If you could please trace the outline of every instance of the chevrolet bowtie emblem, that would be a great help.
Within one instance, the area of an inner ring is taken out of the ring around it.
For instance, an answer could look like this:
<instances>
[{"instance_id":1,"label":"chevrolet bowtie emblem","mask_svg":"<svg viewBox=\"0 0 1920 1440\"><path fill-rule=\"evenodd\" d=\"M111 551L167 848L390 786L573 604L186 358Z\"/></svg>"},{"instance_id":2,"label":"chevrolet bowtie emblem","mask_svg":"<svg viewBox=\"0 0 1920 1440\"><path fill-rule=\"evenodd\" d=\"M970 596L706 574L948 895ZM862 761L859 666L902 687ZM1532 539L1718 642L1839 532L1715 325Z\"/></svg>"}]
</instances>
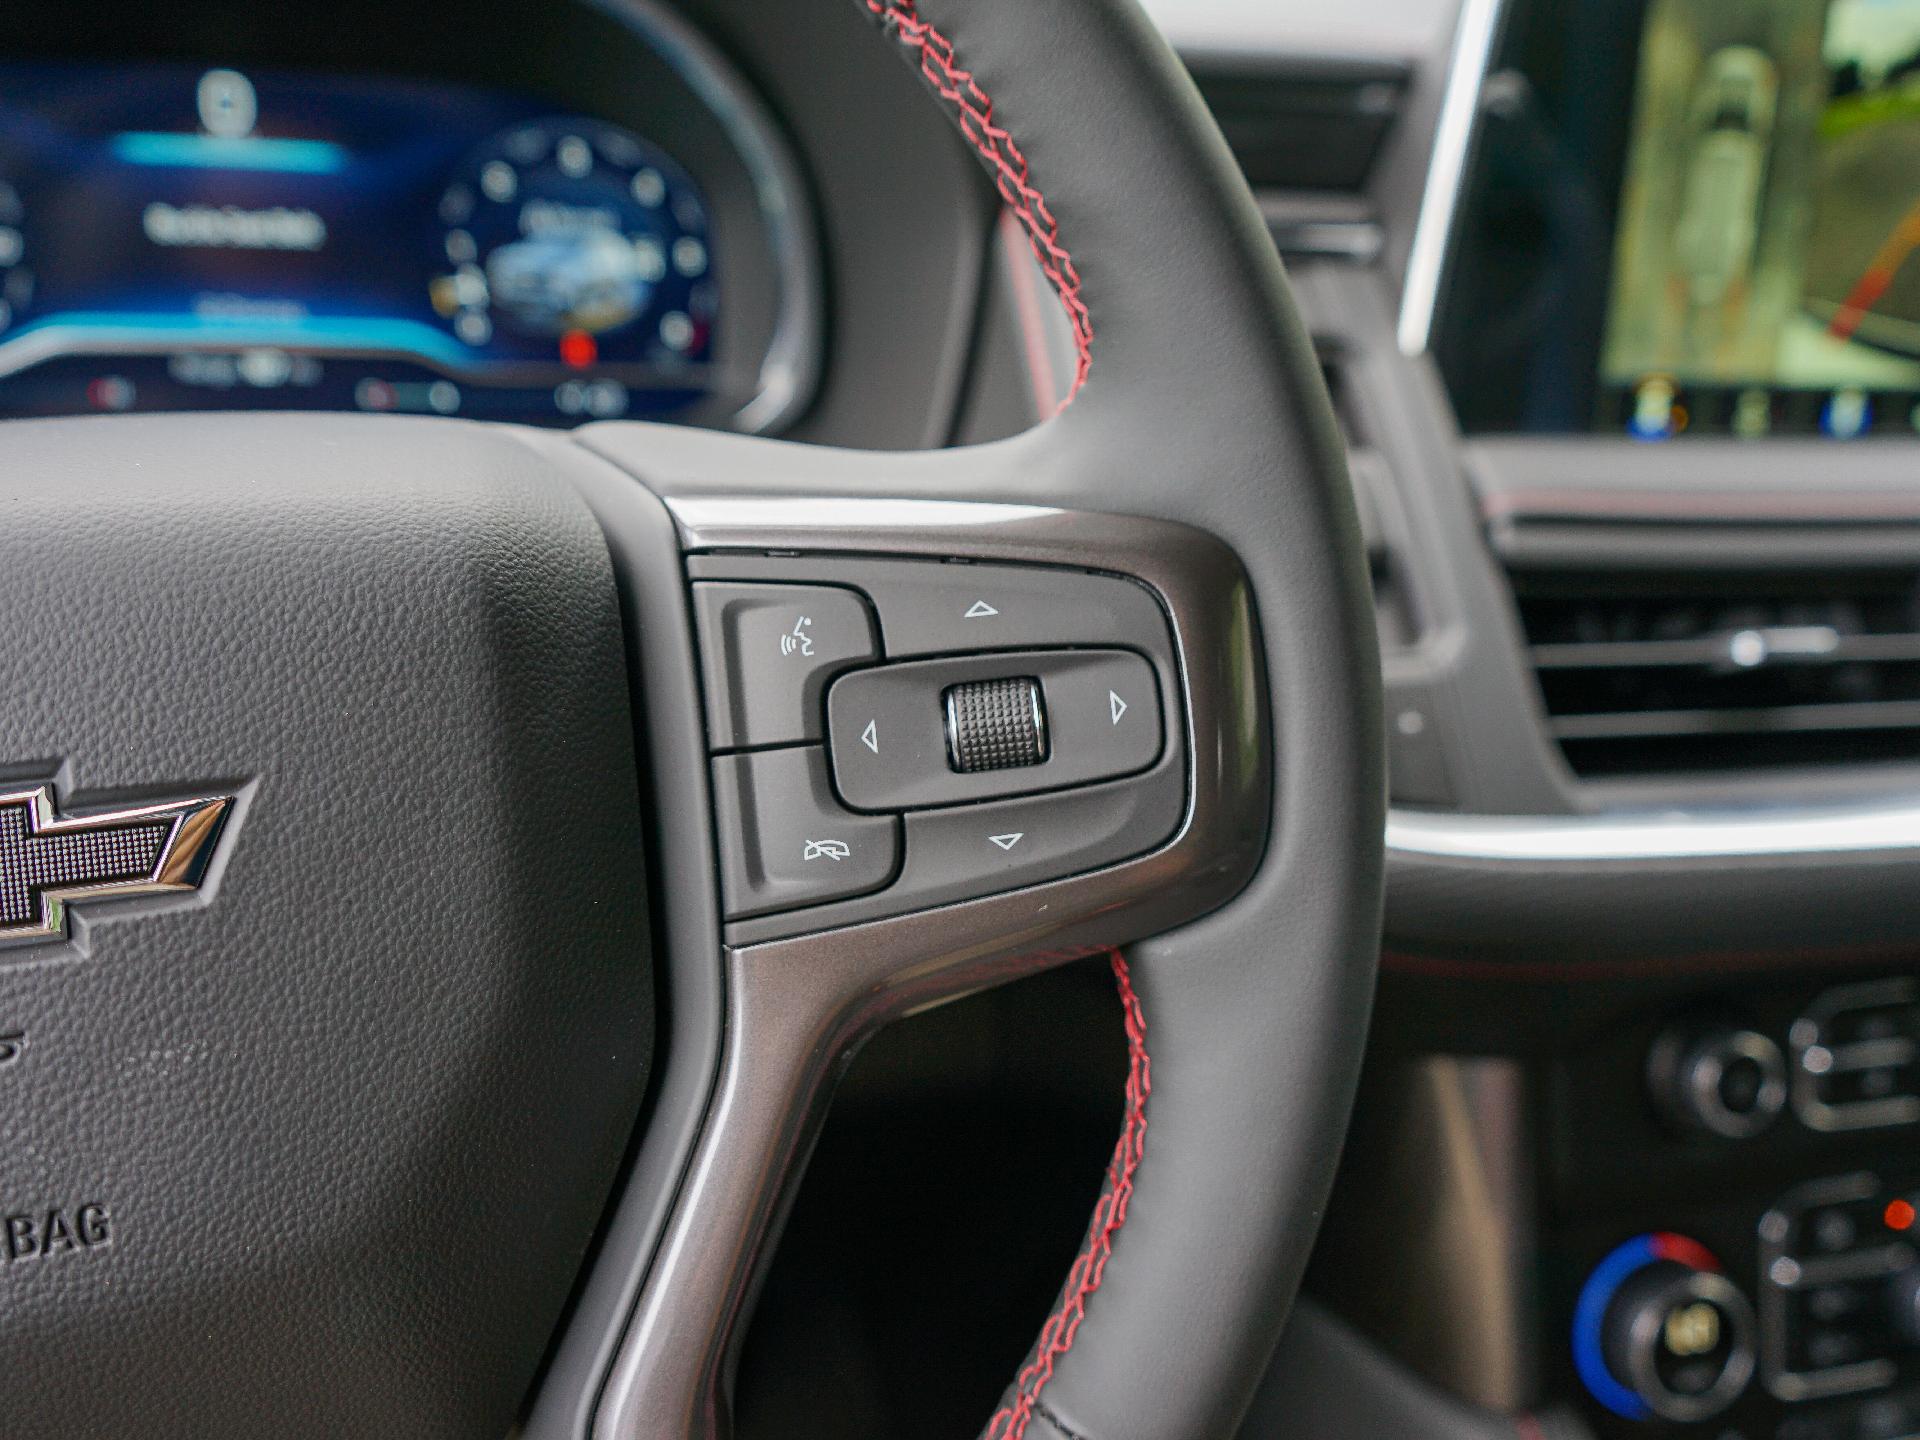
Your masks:
<instances>
[{"instance_id":1,"label":"chevrolet bowtie emblem","mask_svg":"<svg viewBox=\"0 0 1920 1440\"><path fill-rule=\"evenodd\" d=\"M66 937L68 904L189 891L199 888L234 797L216 796L58 818L51 784L24 789L0 787L0 945L60 939Z\"/></svg>"}]
</instances>

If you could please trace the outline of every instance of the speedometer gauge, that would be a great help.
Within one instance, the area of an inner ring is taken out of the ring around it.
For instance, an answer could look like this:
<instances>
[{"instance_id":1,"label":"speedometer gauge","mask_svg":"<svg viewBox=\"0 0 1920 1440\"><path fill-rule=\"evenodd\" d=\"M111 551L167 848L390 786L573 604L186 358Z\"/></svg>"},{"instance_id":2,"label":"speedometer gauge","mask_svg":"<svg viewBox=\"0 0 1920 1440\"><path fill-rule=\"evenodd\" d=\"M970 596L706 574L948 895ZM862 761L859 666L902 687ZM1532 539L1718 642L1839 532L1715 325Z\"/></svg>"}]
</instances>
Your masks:
<instances>
[{"instance_id":1,"label":"speedometer gauge","mask_svg":"<svg viewBox=\"0 0 1920 1440\"><path fill-rule=\"evenodd\" d=\"M428 290L433 307L469 353L492 364L544 364L657 383L708 361L716 305L706 206L689 177L656 148L625 131L598 122L561 118L520 125L493 138L472 155L440 198L441 253Z\"/></svg>"}]
</instances>

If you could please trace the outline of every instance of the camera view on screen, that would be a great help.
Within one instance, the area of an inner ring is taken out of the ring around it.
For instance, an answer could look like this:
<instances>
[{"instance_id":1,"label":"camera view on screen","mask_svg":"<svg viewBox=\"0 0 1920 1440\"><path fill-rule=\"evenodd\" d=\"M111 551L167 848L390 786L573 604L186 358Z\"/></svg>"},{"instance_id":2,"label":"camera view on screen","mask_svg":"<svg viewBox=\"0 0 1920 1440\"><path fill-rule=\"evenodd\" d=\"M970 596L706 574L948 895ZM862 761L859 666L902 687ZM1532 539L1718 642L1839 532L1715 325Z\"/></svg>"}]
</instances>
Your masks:
<instances>
[{"instance_id":1,"label":"camera view on screen","mask_svg":"<svg viewBox=\"0 0 1920 1440\"><path fill-rule=\"evenodd\" d=\"M1920 0L1655 0L1648 11L1615 252L1602 367L1604 405L1631 433L1654 440L1692 430L1750 435L1815 428L1839 438L1920 430L1920 128Z\"/></svg>"}]
</instances>

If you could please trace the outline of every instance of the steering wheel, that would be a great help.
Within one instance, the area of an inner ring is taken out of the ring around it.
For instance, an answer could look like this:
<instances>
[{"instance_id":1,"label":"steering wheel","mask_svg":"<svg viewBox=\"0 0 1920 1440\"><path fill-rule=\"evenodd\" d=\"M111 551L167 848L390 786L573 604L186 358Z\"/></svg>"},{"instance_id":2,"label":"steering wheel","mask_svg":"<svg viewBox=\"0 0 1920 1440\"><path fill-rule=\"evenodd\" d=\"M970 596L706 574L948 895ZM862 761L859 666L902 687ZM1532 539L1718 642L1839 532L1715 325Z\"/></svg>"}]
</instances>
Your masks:
<instances>
[{"instance_id":1,"label":"steering wheel","mask_svg":"<svg viewBox=\"0 0 1920 1440\"><path fill-rule=\"evenodd\" d=\"M10 1435L476 1435L721 1436L732 1349L836 1074L864 1038L890 1019L1071 958L1112 951L1132 1052L1126 1123L1079 1263L985 1433L995 1440L1164 1440L1231 1435L1282 1327L1331 1179L1358 1069L1377 950L1384 798L1375 638L1354 507L1326 394L1253 202L1188 79L1131 0L858 0L982 156L1069 314L1080 368L1061 414L1008 442L926 454L856 454L645 424L599 424L565 436L423 418L194 416L10 423L0 450L0 767L0 993L0 1426ZM787 586L867 618L872 636L770 702L757 688L781 661L835 650L828 610L756 630ZM878 715L946 729L954 753L883 770ZM1150 748L1119 759L1065 700L1091 674L1116 736L1128 709ZM963 763L975 743L1045 746L1046 785ZM963 707L1022 681L1052 730ZM844 815L848 830L781 850L796 813Z\"/></svg>"}]
</instances>

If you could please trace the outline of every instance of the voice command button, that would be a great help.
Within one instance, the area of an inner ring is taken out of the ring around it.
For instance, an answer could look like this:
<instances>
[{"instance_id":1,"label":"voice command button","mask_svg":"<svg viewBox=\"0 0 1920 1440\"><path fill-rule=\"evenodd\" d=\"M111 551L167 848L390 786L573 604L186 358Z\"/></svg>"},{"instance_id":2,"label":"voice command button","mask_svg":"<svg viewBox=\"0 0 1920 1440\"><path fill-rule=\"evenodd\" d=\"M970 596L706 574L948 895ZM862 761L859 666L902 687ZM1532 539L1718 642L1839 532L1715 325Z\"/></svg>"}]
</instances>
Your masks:
<instances>
[{"instance_id":1,"label":"voice command button","mask_svg":"<svg viewBox=\"0 0 1920 1440\"><path fill-rule=\"evenodd\" d=\"M847 667L878 658L875 628L867 603L856 591L834 586L697 582L693 591L706 675L706 697L712 746L717 751L820 740L824 721L824 694L829 679Z\"/></svg>"}]
</instances>

